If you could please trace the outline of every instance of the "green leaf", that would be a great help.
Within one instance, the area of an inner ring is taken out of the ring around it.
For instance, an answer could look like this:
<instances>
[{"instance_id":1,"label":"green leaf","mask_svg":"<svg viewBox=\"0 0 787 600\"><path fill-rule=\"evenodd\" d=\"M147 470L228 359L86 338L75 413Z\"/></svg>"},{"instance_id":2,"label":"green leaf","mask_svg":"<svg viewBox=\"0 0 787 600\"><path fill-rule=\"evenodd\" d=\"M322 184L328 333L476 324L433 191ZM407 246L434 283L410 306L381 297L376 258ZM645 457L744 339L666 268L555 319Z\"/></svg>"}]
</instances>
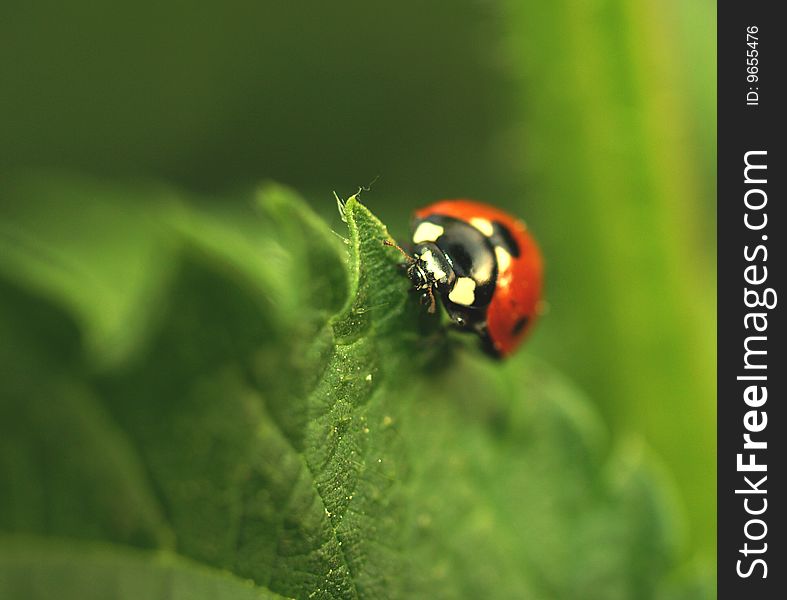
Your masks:
<instances>
[{"instance_id":1,"label":"green leaf","mask_svg":"<svg viewBox=\"0 0 787 600\"><path fill-rule=\"evenodd\" d=\"M48 599L52 598L90 600L107 599L132 600L143 598L152 600L197 599L228 600L275 600L284 598L255 586L250 582L215 569L206 568L164 552L143 552L106 545L69 544L46 542L36 539L0 539L0 598Z\"/></svg>"},{"instance_id":2,"label":"green leaf","mask_svg":"<svg viewBox=\"0 0 787 600\"><path fill-rule=\"evenodd\" d=\"M0 246L13 251L0 253L0 355L4 385L0 399L0 532L40 536L25 568L19 570L15 545L5 546L0 559L14 586L31 586L73 543L76 554L87 540L154 551L224 571L265 591L297 598L517 597L532 598L656 598L675 559L680 531L668 484L642 449L608 450L605 431L586 398L535 357L524 355L502 364L484 357L470 338L447 338L439 320L418 306L385 226L353 196L342 207L348 230L332 231L291 192L269 184L252 199L166 204L90 182L70 189L64 179L53 179L50 187L14 182L0 193L14 208L5 212ZM103 577L124 579L129 571L108 549ZM78 597L102 592L89 577L75 576L70 584ZM53 212L51 198L79 198L88 190L92 201ZM135 568L142 585L159 586L163 574L148 566ZM60 268L79 262L82 279L73 282ZM151 255L153 240L166 251L159 266ZM86 573L104 556L99 549L86 558ZM123 219L131 205L141 212L139 219ZM153 279L137 271L149 266L156 272Z\"/></svg>"},{"instance_id":3,"label":"green leaf","mask_svg":"<svg viewBox=\"0 0 787 600\"><path fill-rule=\"evenodd\" d=\"M173 263L176 240L167 229L173 214L181 208L177 192L163 186L142 184L123 188L71 175L47 173L22 177L4 177L0 207L0 272L18 284L39 292L66 308L81 327L85 348L103 363L112 363L134 349L147 334L147 319L158 302Z\"/></svg>"}]
</instances>

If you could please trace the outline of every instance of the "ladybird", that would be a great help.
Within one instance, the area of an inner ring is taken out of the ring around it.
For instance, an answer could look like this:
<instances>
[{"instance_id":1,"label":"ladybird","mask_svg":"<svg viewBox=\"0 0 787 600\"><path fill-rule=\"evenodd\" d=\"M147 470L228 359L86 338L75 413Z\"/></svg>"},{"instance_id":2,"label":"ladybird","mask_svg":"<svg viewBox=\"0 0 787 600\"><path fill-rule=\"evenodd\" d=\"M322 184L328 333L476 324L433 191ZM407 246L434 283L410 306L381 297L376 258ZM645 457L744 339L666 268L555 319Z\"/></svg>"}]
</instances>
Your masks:
<instances>
[{"instance_id":1,"label":"ladybird","mask_svg":"<svg viewBox=\"0 0 787 600\"><path fill-rule=\"evenodd\" d=\"M407 274L431 312L435 311L435 295L439 298L447 313L457 328L478 333L486 350L496 357L509 356L522 342L538 317L542 288L542 257L538 246L522 221L495 207L472 200L443 200L417 210L412 221L411 254L408 260Z\"/></svg>"}]
</instances>

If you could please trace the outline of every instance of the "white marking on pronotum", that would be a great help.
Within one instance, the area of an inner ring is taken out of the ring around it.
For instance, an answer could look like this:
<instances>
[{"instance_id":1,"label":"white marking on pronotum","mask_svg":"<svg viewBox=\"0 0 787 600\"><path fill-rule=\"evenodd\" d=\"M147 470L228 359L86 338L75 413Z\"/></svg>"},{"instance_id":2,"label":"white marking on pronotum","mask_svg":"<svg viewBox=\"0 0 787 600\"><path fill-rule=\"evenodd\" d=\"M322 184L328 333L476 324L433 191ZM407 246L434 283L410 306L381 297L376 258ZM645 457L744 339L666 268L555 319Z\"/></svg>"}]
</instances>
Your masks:
<instances>
[{"instance_id":1,"label":"white marking on pronotum","mask_svg":"<svg viewBox=\"0 0 787 600\"><path fill-rule=\"evenodd\" d=\"M453 288L449 294L449 299L456 304L464 306L468 306L472 305L475 299L475 292L476 284L473 279L466 277L461 277L456 280Z\"/></svg>"},{"instance_id":2,"label":"white marking on pronotum","mask_svg":"<svg viewBox=\"0 0 787 600\"><path fill-rule=\"evenodd\" d=\"M427 271L431 273L436 280L441 281L446 278L446 273L441 269L434 256L431 250L426 250L420 257L425 263Z\"/></svg>"},{"instance_id":3,"label":"white marking on pronotum","mask_svg":"<svg viewBox=\"0 0 787 600\"><path fill-rule=\"evenodd\" d=\"M494 226L489 220L477 217L470 219L470 224L478 230L487 237L493 236L494 230Z\"/></svg>"},{"instance_id":4,"label":"white marking on pronotum","mask_svg":"<svg viewBox=\"0 0 787 600\"><path fill-rule=\"evenodd\" d=\"M413 243L418 244L426 242L434 242L444 233L444 229L442 226L426 221L420 223L413 234L413 238L412 239Z\"/></svg>"},{"instance_id":5,"label":"white marking on pronotum","mask_svg":"<svg viewBox=\"0 0 787 600\"><path fill-rule=\"evenodd\" d=\"M504 248L500 246L496 246L495 251L498 267L498 272L503 272L507 270L511 263L512 258L508 251Z\"/></svg>"}]
</instances>

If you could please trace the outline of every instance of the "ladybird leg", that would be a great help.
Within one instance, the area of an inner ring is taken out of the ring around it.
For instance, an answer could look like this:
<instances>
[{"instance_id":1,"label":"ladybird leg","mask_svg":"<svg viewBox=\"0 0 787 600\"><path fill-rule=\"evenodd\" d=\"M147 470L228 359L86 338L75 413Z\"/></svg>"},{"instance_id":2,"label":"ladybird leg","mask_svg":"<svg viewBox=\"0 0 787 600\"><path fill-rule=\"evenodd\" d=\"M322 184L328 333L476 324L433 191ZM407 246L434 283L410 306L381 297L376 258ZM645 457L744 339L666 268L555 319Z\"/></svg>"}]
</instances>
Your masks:
<instances>
[{"instance_id":1,"label":"ladybird leg","mask_svg":"<svg viewBox=\"0 0 787 600\"><path fill-rule=\"evenodd\" d=\"M488 328L486 320L478 322L474 326L475 332L482 338L488 338Z\"/></svg>"},{"instance_id":2,"label":"ladybird leg","mask_svg":"<svg viewBox=\"0 0 787 600\"><path fill-rule=\"evenodd\" d=\"M450 310L448 313L451 319L451 327L456 330L465 332L472 331L476 333L480 333L481 329L486 327L486 323L484 321L480 322L464 311L456 310Z\"/></svg>"},{"instance_id":3,"label":"ladybird leg","mask_svg":"<svg viewBox=\"0 0 787 600\"><path fill-rule=\"evenodd\" d=\"M452 324L456 327L464 330L467 326L467 321L463 315L455 313L451 316L452 320Z\"/></svg>"},{"instance_id":4,"label":"ladybird leg","mask_svg":"<svg viewBox=\"0 0 787 600\"><path fill-rule=\"evenodd\" d=\"M426 288L426 292L428 297L429 303L427 311L431 314L435 313L436 307L436 303L433 291L431 286Z\"/></svg>"},{"instance_id":5,"label":"ladybird leg","mask_svg":"<svg viewBox=\"0 0 787 600\"><path fill-rule=\"evenodd\" d=\"M420 289L414 290L419 292L419 303L423 306L427 306L427 312L431 313L435 312L436 303L433 292L430 287L418 288Z\"/></svg>"},{"instance_id":6,"label":"ladybird leg","mask_svg":"<svg viewBox=\"0 0 787 600\"><path fill-rule=\"evenodd\" d=\"M469 321L463 315L455 314L450 314L451 322L449 326L452 329L457 331L466 332L470 329Z\"/></svg>"}]
</instances>

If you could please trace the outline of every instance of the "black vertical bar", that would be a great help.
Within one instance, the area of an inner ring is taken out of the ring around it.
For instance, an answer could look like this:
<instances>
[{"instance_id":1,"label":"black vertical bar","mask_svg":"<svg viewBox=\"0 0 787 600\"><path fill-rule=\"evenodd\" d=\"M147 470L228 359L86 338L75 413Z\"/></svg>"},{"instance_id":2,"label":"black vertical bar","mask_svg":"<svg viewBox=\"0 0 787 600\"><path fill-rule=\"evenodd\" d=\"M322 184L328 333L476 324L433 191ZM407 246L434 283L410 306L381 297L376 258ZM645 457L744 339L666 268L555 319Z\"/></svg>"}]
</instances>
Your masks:
<instances>
[{"instance_id":1,"label":"black vertical bar","mask_svg":"<svg viewBox=\"0 0 787 600\"><path fill-rule=\"evenodd\" d=\"M784 87L787 25L775 15L780 3L757 0L718 3L718 174L718 327L717 331L718 371L718 597L723 600L787 598L787 537L784 524L787 452L785 417L787 364L784 359L784 305L787 301L787 290L782 283L787 270L785 205L784 125L781 112L786 108Z\"/></svg>"}]
</instances>

